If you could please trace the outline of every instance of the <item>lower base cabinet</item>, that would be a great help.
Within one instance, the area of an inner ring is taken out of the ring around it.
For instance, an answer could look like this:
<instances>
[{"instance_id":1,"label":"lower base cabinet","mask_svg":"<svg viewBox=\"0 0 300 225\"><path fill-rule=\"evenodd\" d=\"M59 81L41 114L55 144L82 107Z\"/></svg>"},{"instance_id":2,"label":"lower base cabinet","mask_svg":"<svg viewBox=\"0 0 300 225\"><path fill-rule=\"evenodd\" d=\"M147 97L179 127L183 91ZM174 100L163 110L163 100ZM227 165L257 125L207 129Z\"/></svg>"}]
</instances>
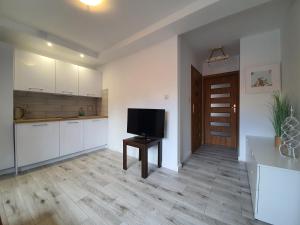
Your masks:
<instances>
[{"instance_id":1,"label":"lower base cabinet","mask_svg":"<svg viewBox=\"0 0 300 225\"><path fill-rule=\"evenodd\" d=\"M85 150L90 150L105 146L107 143L107 119L87 119L85 120L75 120L54 122L36 123L16 124L15 129L15 135L17 167L27 166L72 154Z\"/></svg>"},{"instance_id":2,"label":"lower base cabinet","mask_svg":"<svg viewBox=\"0 0 300 225\"><path fill-rule=\"evenodd\" d=\"M83 121L77 120L73 120L75 121L64 121L60 122L60 156L63 156L79 152L83 150Z\"/></svg>"},{"instance_id":3,"label":"lower base cabinet","mask_svg":"<svg viewBox=\"0 0 300 225\"><path fill-rule=\"evenodd\" d=\"M107 142L107 119L94 119L92 120L85 120L83 125L84 133L84 150L89 149L105 145Z\"/></svg>"},{"instance_id":4,"label":"lower base cabinet","mask_svg":"<svg viewBox=\"0 0 300 225\"><path fill-rule=\"evenodd\" d=\"M47 123L22 124L16 125L16 134L15 136L16 140L16 144L17 162L18 166L25 166L59 157L59 122L51 122Z\"/></svg>"}]
</instances>

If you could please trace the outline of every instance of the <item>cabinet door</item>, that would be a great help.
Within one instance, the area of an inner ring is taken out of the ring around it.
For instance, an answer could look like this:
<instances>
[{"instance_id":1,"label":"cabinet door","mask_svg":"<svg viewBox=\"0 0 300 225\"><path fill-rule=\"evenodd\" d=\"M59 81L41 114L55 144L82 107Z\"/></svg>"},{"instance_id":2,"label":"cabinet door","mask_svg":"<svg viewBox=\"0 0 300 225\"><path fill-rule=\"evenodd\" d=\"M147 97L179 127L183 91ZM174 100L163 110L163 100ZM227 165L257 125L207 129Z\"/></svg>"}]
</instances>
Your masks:
<instances>
[{"instance_id":1,"label":"cabinet door","mask_svg":"<svg viewBox=\"0 0 300 225\"><path fill-rule=\"evenodd\" d=\"M83 150L83 125L82 121L76 120L73 121L68 121L60 122L60 156L62 156L78 152Z\"/></svg>"},{"instance_id":2,"label":"cabinet door","mask_svg":"<svg viewBox=\"0 0 300 225\"><path fill-rule=\"evenodd\" d=\"M20 124L16 125L16 142L17 156L18 166L23 166L32 164L40 162L59 157L59 122L52 122L50 123L44 123L24 124Z\"/></svg>"},{"instance_id":3,"label":"cabinet door","mask_svg":"<svg viewBox=\"0 0 300 225\"><path fill-rule=\"evenodd\" d=\"M79 66L68 63L56 60L56 93L60 94L71 95L78 95L78 67Z\"/></svg>"},{"instance_id":4,"label":"cabinet door","mask_svg":"<svg viewBox=\"0 0 300 225\"><path fill-rule=\"evenodd\" d=\"M257 219L267 222L271 224L280 225L299 225L300 219L300 179L300 175L299 171L294 170L284 169L268 166L261 165L259 170L260 176L259 182L258 201L258 214Z\"/></svg>"},{"instance_id":5,"label":"cabinet door","mask_svg":"<svg viewBox=\"0 0 300 225\"><path fill-rule=\"evenodd\" d=\"M85 120L84 123L84 149L90 149L102 146L107 144L107 119L95 119L91 120Z\"/></svg>"},{"instance_id":6,"label":"cabinet door","mask_svg":"<svg viewBox=\"0 0 300 225\"><path fill-rule=\"evenodd\" d=\"M102 83L102 78L101 74L97 71L82 67L79 67L79 94L80 96L97 97L101 97Z\"/></svg>"},{"instance_id":7,"label":"cabinet door","mask_svg":"<svg viewBox=\"0 0 300 225\"><path fill-rule=\"evenodd\" d=\"M17 50L15 52L15 80L14 89L17 90L29 91L40 92L55 93L55 60L50 58L31 53L26 52Z\"/></svg>"}]
</instances>

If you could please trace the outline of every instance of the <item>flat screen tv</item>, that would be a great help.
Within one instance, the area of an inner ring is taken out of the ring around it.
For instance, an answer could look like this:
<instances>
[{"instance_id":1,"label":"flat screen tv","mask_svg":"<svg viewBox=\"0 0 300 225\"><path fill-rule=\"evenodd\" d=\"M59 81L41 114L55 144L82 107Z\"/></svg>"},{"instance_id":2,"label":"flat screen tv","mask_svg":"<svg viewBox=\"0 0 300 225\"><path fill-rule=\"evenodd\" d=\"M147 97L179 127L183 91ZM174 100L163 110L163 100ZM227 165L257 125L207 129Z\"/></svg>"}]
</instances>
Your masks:
<instances>
[{"instance_id":1,"label":"flat screen tv","mask_svg":"<svg viewBox=\"0 0 300 225\"><path fill-rule=\"evenodd\" d=\"M128 110L127 123L127 132L133 134L135 134L141 136L145 138L149 137L150 138L163 138L164 136L165 113L165 110L161 109L147 109L129 108Z\"/></svg>"}]
</instances>

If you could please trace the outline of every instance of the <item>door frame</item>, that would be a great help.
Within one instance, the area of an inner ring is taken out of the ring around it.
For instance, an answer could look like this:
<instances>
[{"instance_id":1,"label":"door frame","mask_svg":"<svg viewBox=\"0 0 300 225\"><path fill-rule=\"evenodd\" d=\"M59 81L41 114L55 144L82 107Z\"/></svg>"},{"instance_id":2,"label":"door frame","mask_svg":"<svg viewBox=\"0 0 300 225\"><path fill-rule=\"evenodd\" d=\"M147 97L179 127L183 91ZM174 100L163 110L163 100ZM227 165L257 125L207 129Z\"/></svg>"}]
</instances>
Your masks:
<instances>
[{"instance_id":1,"label":"door frame","mask_svg":"<svg viewBox=\"0 0 300 225\"><path fill-rule=\"evenodd\" d=\"M199 70L194 66L191 64L190 68L191 68L190 74L191 80L191 87L190 94L191 92L190 105L190 110L191 122L190 120L191 128L190 126L191 134L191 140L190 138L191 144L191 153L193 154L198 149L193 149L193 119L192 121L193 115L193 110L192 93L192 71L193 69L197 71L200 74L201 78L201 116L200 120L201 124L201 131L200 142L200 146L202 145L204 140L203 141L204 134L203 125L203 108L203 76Z\"/></svg>"},{"instance_id":2,"label":"door frame","mask_svg":"<svg viewBox=\"0 0 300 225\"><path fill-rule=\"evenodd\" d=\"M213 78L217 78L226 76L235 75L237 76L237 96L236 111L237 109L236 117L237 115L236 122L236 150L238 151L239 146L239 142L240 118L240 72L238 69L237 71L225 72L226 73L215 74L203 76L202 81L202 93L203 91L202 100L203 104L202 111L203 116L202 117L202 125L204 126L202 140L203 140L203 144L207 144L205 142L205 132L206 134L205 125L205 113L206 102L204 98L204 84L205 79Z\"/></svg>"}]
</instances>

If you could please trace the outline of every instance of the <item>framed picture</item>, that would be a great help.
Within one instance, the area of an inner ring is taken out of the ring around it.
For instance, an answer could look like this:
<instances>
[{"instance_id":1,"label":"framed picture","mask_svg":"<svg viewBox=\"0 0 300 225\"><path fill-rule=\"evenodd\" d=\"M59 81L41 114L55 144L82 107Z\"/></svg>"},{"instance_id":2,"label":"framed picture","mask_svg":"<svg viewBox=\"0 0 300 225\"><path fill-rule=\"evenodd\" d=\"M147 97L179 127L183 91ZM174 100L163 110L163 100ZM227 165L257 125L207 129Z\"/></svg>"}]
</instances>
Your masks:
<instances>
[{"instance_id":1,"label":"framed picture","mask_svg":"<svg viewBox=\"0 0 300 225\"><path fill-rule=\"evenodd\" d=\"M280 64L272 64L274 65L269 65L252 68L248 68L246 71L246 92L249 93L267 93L279 90L281 89Z\"/></svg>"}]
</instances>

